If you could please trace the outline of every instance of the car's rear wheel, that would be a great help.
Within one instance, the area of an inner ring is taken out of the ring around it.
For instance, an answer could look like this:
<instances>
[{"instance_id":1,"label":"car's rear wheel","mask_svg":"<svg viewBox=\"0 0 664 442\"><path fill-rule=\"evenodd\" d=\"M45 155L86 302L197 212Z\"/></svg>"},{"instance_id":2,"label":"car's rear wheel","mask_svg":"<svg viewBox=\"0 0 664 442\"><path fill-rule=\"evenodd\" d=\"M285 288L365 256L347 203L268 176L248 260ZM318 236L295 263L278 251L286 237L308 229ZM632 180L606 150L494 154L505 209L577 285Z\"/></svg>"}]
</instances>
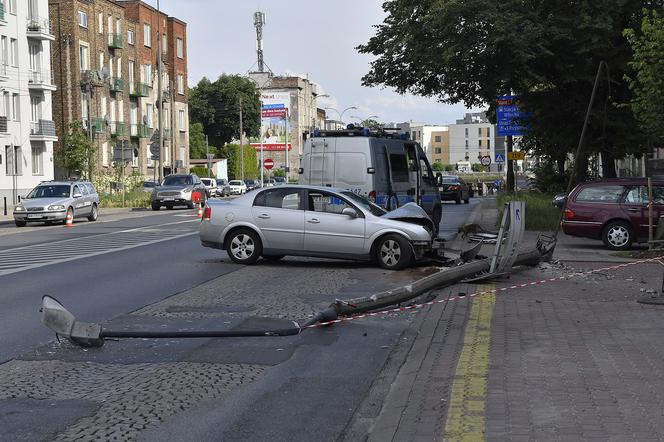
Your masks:
<instances>
[{"instance_id":1,"label":"car's rear wheel","mask_svg":"<svg viewBox=\"0 0 664 442\"><path fill-rule=\"evenodd\" d=\"M227 240L227 245L226 249L229 256L233 262L246 265L255 263L262 254L262 244L259 237L254 231L247 229L239 229L231 232Z\"/></svg>"},{"instance_id":2,"label":"car's rear wheel","mask_svg":"<svg viewBox=\"0 0 664 442\"><path fill-rule=\"evenodd\" d=\"M412 251L409 243L404 237L394 234L388 234L378 240L375 249L375 255L378 262L381 267L390 270L399 270L404 268L411 263L412 255Z\"/></svg>"},{"instance_id":3,"label":"car's rear wheel","mask_svg":"<svg viewBox=\"0 0 664 442\"><path fill-rule=\"evenodd\" d=\"M98 208L96 204L93 204L92 207L90 215L88 216L88 220L91 222L93 222L97 220L98 216Z\"/></svg>"},{"instance_id":4,"label":"car's rear wheel","mask_svg":"<svg viewBox=\"0 0 664 442\"><path fill-rule=\"evenodd\" d=\"M27 222L25 221L15 220L15 223L16 227L25 227L27 224Z\"/></svg>"},{"instance_id":5,"label":"car's rear wheel","mask_svg":"<svg viewBox=\"0 0 664 442\"><path fill-rule=\"evenodd\" d=\"M613 250L624 250L629 248L633 242L634 236L631 226L627 223L623 221L613 221L604 228L602 235L603 243L609 248Z\"/></svg>"}]
</instances>

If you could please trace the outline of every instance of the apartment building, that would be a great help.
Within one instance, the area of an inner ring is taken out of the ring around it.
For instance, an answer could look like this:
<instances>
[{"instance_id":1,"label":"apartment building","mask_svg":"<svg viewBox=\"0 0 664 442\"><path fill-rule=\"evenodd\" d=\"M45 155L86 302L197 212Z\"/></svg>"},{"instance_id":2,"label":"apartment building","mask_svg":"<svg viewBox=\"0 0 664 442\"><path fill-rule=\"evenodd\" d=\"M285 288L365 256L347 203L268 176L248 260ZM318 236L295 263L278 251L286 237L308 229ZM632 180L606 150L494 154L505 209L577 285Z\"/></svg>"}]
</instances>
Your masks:
<instances>
[{"instance_id":1,"label":"apartment building","mask_svg":"<svg viewBox=\"0 0 664 442\"><path fill-rule=\"evenodd\" d=\"M57 140L51 112L52 94L55 89L50 62L51 43L54 39L48 18L47 0L0 0L0 205L6 200L9 205L16 204L20 195L24 195L41 181L53 179L53 142Z\"/></svg>"},{"instance_id":2,"label":"apartment building","mask_svg":"<svg viewBox=\"0 0 664 442\"><path fill-rule=\"evenodd\" d=\"M449 125L449 146L450 156L449 160L450 164L454 164L460 161L467 161L471 163L479 163L482 156L488 156L492 159L491 171L503 171L504 164L496 163L496 153L502 153L504 159L505 145L504 137L497 137L495 134L495 125L491 124L484 113L470 113L465 115L463 119L456 120L456 124Z\"/></svg>"},{"instance_id":3,"label":"apartment building","mask_svg":"<svg viewBox=\"0 0 664 442\"><path fill-rule=\"evenodd\" d=\"M186 89L186 24L139 1L85 0L49 0L50 18L57 26L53 64L58 90L54 97L54 114L57 134L65 134L72 121L81 120L89 132L98 150L97 162L100 169L108 169L116 162L123 162L137 172L147 177L159 176L158 166L159 148L158 117L160 98L163 108L162 118L164 147L163 176L176 171L185 171L188 166L188 111ZM162 82L164 94L158 98L157 60L162 47Z\"/></svg>"},{"instance_id":4,"label":"apartment building","mask_svg":"<svg viewBox=\"0 0 664 442\"><path fill-rule=\"evenodd\" d=\"M450 148L449 127L441 127L440 130L435 130L431 132L430 139L430 146L429 151L427 154L432 166L434 163L451 164L450 159Z\"/></svg>"}]
</instances>

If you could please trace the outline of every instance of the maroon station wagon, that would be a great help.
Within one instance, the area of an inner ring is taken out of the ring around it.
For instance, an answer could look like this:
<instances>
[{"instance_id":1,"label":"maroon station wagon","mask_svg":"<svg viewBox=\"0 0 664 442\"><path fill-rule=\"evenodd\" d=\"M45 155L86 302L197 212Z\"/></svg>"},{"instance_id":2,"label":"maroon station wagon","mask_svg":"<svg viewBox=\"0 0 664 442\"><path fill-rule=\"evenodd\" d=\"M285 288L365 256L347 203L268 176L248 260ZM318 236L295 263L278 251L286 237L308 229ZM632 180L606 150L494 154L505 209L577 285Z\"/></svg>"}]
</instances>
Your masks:
<instances>
[{"instance_id":1,"label":"maroon station wagon","mask_svg":"<svg viewBox=\"0 0 664 442\"><path fill-rule=\"evenodd\" d=\"M648 199L647 180L642 177L641 178L611 179L582 183L572 190L565 209L562 224L563 231L569 235L597 239L601 239L608 248L616 250L623 250L629 248L633 242L642 242L648 240ZM654 179L652 183L653 187L653 224L656 228L660 216L664 216L664 180Z\"/></svg>"}]
</instances>

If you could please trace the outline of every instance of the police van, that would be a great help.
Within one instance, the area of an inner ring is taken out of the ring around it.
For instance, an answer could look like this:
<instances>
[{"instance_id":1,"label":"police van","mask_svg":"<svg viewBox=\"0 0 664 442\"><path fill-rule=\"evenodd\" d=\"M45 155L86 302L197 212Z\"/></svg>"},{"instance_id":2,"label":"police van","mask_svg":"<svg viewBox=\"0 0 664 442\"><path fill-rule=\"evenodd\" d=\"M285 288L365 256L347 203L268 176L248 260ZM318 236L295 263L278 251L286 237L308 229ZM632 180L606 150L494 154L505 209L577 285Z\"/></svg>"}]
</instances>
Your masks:
<instances>
[{"instance_id":1,"label":"police van","mask_svg":"<svg viewBox=\"0 0 664 442\"><path fill-rule=\"evenodd\" d=\"M305 184L344 188L366 197L388 210L392 210L409 202L414 202L425 209L438 229L441 218L441 201L438 187L442 178L440 174L435 175L423 150L419 144L408 139L407 134L384 130L374 131L367 128L356 128L349 124L348 130L336 131L315 131L305 144L300 169L300 183Z\"/></svg>"}]
</instances>

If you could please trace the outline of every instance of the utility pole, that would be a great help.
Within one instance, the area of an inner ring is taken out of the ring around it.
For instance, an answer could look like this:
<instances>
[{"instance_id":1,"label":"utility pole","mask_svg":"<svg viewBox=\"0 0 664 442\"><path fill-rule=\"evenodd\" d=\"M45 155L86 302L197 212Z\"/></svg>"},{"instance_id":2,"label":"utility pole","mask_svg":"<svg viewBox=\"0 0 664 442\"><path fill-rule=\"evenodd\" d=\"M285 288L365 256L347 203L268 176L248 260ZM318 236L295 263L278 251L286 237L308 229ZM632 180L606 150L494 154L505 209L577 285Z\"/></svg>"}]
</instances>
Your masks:
<instances>
[{"instance_id":1,"label":"utility pole","mask_svg":"<svg viewBox=\"0 0 664 442\"><path fill-rule=\"evenodd\" d=\"M161 25L161 18L159 0L157 0L157 11L158 25L157 32L158 46L157 44L158 52L157 60L158 68L158 97L157 101L158 113L158 133L159 155L158 161L159 171L159 181L161 182L163 178L163 155L164 157L163 140L162 113L163 94L162 75L162 48Z\"/></svg>"},{"instance_id":2,"label":"utility pole","mask_svg":"<svg viewBox=\"0 0 664 442\"><path fill-rule=\"evenodd\" d=\"M210 171L211 167L209 155L209 145L208 136L206 133L205 137L206 141L206 162L208 171L207 172L208 177L212 176L211 175Z\"/></svg>"},{"instance_id":3,"label":"utility pole","mask_svg":"<svg viewBox=\"0 0 664 442\"><path fill-rule=\"evenodd\" d=\"M513 150L513 136L509 134L506 138L506 146L507 172L506 181L507 191L511 193L515 191L515 187L514 161L509 159L510 155L509 155Z\"/></svg>"},{"instance_id":4,"label":"utility pole","mask_svg":"<svg viewBox=\"0 0 664 442\"><path fill-rule=\"evenodd\" d=\"M284 118L285 124L285 158L286 164L285 169L286 183L288 183L289 179L289 169L290 171L289 162L288 137L288 107L286 110L286 114Z\"/></svg>"},{"instance_id":5,"label":"utility pole","mask_svg":"<svg viewBox=\"0 0 664 442\"><path fill-rule=\"evenodd\" d=\"M171 157L172 169L173 173L177 173L178 171L176 167L177 147L175 141L175 100L174 102L175 91L174 87L175 87L173 80L171 79L169 83L169 92L170 114L170 125L169 123L170 131Z\"/></svg>"},{"instance_id":6,"label":"utility pole","mask_svg":"<svg viewBox=\"0 0 664 442\"><path fill-rule=\"evenodd\" d=\"M260 128L259 136L260 144L260 166L259 164L260 172L261 186L265 186L264 179L264 170L263 163L264 165L263 137L264 133L263 132L262 106L262 93L259 88L259 95L261 98L259 101L259 106Z\"/></svg>"},{"instance_id":7,"label":"utility pole","mask_svg":"<svg viewBox=\"0 0 664 442\"><path fill-rule=\"evenodd\" d=\"M244 181L244 156L243 133L243 117L242 102L242 98L240 95L239 100L239 113L240 135L240 150L241 176L241 180Z\"/></svg>"}]
</instances>

